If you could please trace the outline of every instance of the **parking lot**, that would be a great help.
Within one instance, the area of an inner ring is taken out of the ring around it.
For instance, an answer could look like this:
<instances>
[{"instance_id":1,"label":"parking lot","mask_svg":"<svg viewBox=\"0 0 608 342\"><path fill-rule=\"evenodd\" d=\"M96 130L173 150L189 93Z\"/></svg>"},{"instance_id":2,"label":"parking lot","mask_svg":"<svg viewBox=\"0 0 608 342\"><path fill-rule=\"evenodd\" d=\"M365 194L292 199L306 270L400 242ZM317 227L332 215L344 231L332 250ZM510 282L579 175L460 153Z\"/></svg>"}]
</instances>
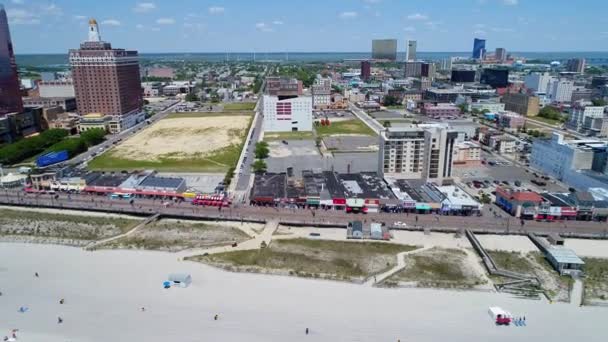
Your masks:
<instances>
[{"instance_id":1,"label":"parking lot","mask_svg":"<svg viewBox=\"0 0 608 342\"><path fill-rule=\"evenodd\" d=\"M269 157L266 161L269 172L277 173L286 172L288 167L292 167L295 176L299 177L302 170L312 170L316 172L327 171L333 170L341 173L354 172L377 171L378 152L335 153L333 156L329 155L324 156L319 153L314 141L310 140L290 140L285 143L280 141L273 141L269 142L270 153Z\"/></svg>"},{"instance_id":2,"label":"parking lot","mask_svg":"<svg viewBox=\"0 0 608 342\"><path fill-rule=\"evenodd\" d=\"M354 115L349 111L345 110L338 110L334 111L313 111L313 120L318 119L324 118L333 119L353 119Z\"/></svg>"},{"instance_id":3,"label":"parking lot","mask_svg":"<svg viewBox=\"0 0 608 342\"><path fill-rule=\"evenodd\" d=\"M530 189L537 192L565 192L569 191L552 179L542 179L541 175L537 177L531 172L523 168L510 164L506 165L503 161L492 166L488 164L468 168L458 167L454 168L454 176L460 179L461 182L479 189L487 189L492 191L498 184L510 186L516 189ZM540 186L531 182L534 180L546 183L546 186ZM478 183L479 187L475 186L474 182L483 183L486 187Z\"/></svg>"},{"instance_id":4,"label":"parking lot","mask_svg":"<svg viewBox=\"0 0 608 342\"><path fill-rule=\"evenodd\" d=\"M379 140L377 137L367 136L339 136L335 137L327 137L323 138L323 142L328 151L335 152L357 152L364 151L369 152L378 151L378 146Z\"/></svg>"}]
</instances>

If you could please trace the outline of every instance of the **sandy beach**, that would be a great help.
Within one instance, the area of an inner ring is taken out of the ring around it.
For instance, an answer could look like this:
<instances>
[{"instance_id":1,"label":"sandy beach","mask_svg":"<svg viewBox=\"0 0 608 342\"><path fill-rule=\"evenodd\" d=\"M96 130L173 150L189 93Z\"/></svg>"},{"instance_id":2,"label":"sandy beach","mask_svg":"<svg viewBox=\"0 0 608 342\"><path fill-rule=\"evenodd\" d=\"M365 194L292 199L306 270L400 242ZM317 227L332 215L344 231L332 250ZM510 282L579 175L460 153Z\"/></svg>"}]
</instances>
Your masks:
<instances>
[{"instance_id":1,"label":"sandy beach","mask_svg":"<svg viewBox=\"0 0 608 342\"><path fill-rule=\"evenodd\" d=\"M230 273L195 263L178 261L175 255L162 252L128 251L106 251L86 252L78 248L44 245L6 244L0 243L0 336L8 335L9 329L19 328L19 341L302 341L438 341L491 341L536 340L570 341L584 336L584 341L606 341L608 332L602 325L607 312L605 308L575 306L514 298L506 294L415 289L381 289L353 284L276 276ZM487 314L488 306L499 305L515 315L526 315L528 327L496 327ZM185 289L162 289L162 283L171 272L188 272L194 277L192 287ZM26 314L17 311L20 306L30 307ZM64 324L57 324L57 315L64 319ZM59 298L65 298L67 304L59 305ZM220 315L218 322L212 319L216 313ZM310 328L310 335L303 334L306 328ZM34 272L40 272L40 278L34 278Z\"/></svg>"}]
</instances>

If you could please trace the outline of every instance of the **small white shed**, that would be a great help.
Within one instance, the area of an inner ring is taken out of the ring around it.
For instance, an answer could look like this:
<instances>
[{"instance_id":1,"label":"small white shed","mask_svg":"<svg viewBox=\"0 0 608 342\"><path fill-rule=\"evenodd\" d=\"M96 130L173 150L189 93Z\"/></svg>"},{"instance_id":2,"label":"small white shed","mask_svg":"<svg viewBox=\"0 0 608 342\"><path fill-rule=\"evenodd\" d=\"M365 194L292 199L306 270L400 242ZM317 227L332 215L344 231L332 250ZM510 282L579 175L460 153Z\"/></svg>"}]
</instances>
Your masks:
<instances>
[{"instance_id":1,"label":"small white shed","mask_svg":"<svg viewBox=\"0 0 608 342\"><path fill-rule=\"evenodd\" d=\"M191 283L192 282L192 278L190 274L182 273L172 273L174 274L170 274L168 279L171 283L172 286L178 286L184 288L188 287Z\"/></svg>"}]
</instances>

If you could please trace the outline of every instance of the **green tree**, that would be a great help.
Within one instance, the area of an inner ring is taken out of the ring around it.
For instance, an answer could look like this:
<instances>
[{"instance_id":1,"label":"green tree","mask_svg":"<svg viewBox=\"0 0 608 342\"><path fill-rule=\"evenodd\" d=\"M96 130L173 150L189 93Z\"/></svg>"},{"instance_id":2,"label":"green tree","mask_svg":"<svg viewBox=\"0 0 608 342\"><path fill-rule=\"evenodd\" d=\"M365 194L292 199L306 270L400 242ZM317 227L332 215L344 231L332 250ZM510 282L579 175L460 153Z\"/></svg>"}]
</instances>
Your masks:
<instances>
[{"instance_id":1,"label":"green tree","mask_svg":"<svg viewBox=\"0 0 608 342\"><path fill-rule=\"evenodd\" d=\"M608 105L608 103L603 99L593 99L592 102L594 106L604 106Z\"/></svg>"},{"instance_id":2,"label":"green tree","mask_svg":"<svg viewBox=\"0 0 608 342\"><path fill-rule=\"evenodd\" d=\"M88 147L96 145L104 141L105 134L106 134L105 130L104 130L100 128L95 128L97 129L91 129L81 133L80 137Z\"/></svg>"},{"instance_id":3,"label":"green tree","mask_svg":"<svg viewBox=\"0 0 608 342\"><path fill-rule=\"evenodd\" d=\"M262 141L255 144L255 155L257 159L266 159L269 155L269 150L268 143L264 141Z\"/></svg>"},{"instance_id":4,"label":"green tree","mask_svg":"<svg viewBox=\"0 0 608 342\"><path fill-rule=\"evenodd\" d=\"M559 120L563 117L562 116L560 112L557 108L549 106L544 106L539 112L538 116L549 119L555 120Z\"/></svg>"},{"instance_id":5,"label":"green tree","mask_svg":"<svg viewBox=\"0 0 608 342\"><path fill-rule=\"evenodd\" d=\"M383 104L386 106L396 106L401 105L400 101L399 100L396 96L388 95L386 96L385 96L383 100Z\"/></svg>"},{"instance_id":6,"label":"green tree","mask_svg":"<svg viewBox=\"0 0 608 342\"><path fill-rule=\"evenodd\" d=\"M198 96L193 93L190 93L186 95L185 100L189 102L194 102L199 101L199 100Z\"/></svg>"},{"instance_id":7,"label":"green tree","mask_svg":"<svg viewBox=\"0 0 608 342\"><path fill-rule=\"evenodd\" d=\"M255 173L262 173L266 171L267 170L267 166L265 162L263 160L259 159L252 163L252 169L254 172Z\"/></svg>"},{"instance_id":8,"label":"green tree","mask_svg":"<svg viewBox=\"0 0 608 342\"><path fill-rule=\"evenodd\" d=\"M392 127L391 126L391 122L389 121L384 121L383 123L383 127L388 128Z\"/></svg>"}]
</instances>

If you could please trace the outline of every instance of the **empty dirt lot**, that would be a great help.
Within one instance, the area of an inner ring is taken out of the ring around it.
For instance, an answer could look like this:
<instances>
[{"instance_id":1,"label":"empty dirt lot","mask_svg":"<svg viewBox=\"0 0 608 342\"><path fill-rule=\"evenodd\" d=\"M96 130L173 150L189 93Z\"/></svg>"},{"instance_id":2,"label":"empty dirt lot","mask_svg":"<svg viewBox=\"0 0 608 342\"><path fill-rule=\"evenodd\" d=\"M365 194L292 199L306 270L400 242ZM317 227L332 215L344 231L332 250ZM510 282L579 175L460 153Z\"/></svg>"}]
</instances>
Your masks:
<instances>
[{"instance_id":1,"label":"empty dirt lot","mask_svg":"<svg viewBox=\"0 0 608 342\"><path fill-rule=\"evenodd\" d=\"M92 169L107 170L152 168L163 171L199 171L219 172L224 171L235 165L248 128L251 121L251 116L246 114L216 114L199 116L185 115L174 115L160 121L127 140L118 146L92 161L88 166Z\"/></svg>"}]
</instances>

